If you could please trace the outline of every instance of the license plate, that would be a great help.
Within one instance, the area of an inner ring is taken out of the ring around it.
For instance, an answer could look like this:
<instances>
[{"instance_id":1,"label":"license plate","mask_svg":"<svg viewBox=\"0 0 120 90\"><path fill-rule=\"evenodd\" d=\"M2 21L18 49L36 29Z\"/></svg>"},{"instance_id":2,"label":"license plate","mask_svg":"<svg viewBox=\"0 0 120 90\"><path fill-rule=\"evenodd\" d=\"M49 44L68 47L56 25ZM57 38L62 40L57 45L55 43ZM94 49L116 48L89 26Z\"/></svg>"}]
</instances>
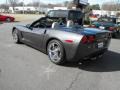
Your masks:
<instances>
[{"instance_id":1,"label":"license plate","mask_svg":"<svg viewBox=\"0 0 120 90\"><path fill-rule=\"evenodd\" d=\"M98 48L103 48L104 44L103 42L99 43L98 44Z\"/></svg>"}]
</instances>

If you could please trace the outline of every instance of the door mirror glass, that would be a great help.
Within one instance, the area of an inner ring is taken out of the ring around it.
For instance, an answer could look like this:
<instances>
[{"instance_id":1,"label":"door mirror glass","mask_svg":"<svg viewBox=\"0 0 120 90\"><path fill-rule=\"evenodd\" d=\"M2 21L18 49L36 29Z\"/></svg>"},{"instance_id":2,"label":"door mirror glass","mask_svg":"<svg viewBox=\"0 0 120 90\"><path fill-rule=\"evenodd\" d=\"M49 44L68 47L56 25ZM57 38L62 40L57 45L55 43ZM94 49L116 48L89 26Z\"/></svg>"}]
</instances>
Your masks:
<instances>
[{"instance_id":1,"label":"door mirror glass","mask_svg":"<svg viewBox=\"0 0 120 90\"><path fill-rule=\"evenodd\" d=\"M32 30L33 28L32 29L31 24L27 24L26 27Z\"/></svg>"},{"instance_id":2,"label":"door mirror glass","mask_svg":"<svg viewBox=\"0 0 120 90\"><path fill-rule=\"evenodd\" d=\"M26 27L29 28L30 26L30 24L27 24Z\"/></svg>"}]
</instances>

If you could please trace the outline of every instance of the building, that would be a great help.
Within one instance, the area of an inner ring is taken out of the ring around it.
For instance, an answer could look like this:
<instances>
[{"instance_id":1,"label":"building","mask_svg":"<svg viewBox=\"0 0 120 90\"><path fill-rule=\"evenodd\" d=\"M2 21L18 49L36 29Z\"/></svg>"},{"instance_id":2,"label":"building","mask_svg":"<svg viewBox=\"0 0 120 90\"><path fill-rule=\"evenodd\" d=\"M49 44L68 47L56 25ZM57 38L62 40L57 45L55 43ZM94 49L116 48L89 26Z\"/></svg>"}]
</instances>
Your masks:
<instances>
[{"instance_id":1,"label":"building","mask_svg":"<svg viewBox=\"0 0 120 90\"><path fill-rule=\"evenodd\" d=\"M67 10L69 8L65 7L54 7L54 10Z\"/></svg>"},{"instance_id":2,"label":"building","mask_svg":"<svg viewBox=\"0 0 120 90\"><path fill-rule=\"evenodd\" d=\"M37 12L41 13L45 13L49 11L50 9L51 11L51 8L39 7L31 7L27 6L23 7L21 6L17 6L19 7L15 7L13 11L13 8L11 7L9 7L9 12L12 13L37 13Z\"/></svg>"},{"instance_id":3,"label":"building","mask_svg":"<svg viewBox=\"0 0 120 90\"><path fill-rule=\"evenodd\" d=\"M120 11L111 11L99 10L94 10L92 11L94 15L98 15L103 16L105 15L110 16L116 16L118 12L119 14L120 12Z\"/></svg>"}]
</instances>

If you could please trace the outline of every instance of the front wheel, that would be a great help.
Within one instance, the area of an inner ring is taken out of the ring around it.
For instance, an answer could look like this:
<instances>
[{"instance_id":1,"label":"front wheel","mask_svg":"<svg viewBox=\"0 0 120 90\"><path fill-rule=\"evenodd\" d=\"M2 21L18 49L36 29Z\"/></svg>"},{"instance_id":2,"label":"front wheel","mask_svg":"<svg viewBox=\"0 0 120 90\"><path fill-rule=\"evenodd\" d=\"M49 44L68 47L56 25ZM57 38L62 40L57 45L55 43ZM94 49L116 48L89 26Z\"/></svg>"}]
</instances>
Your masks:
<instances>
[{"instance_id":1,"label":"front wheel","mask_svg":"<svg viewBox=\"0 0 120 90\"><path fill-rule=\"evenodd\" d=\"M7 17L6 22L11 22L11 20L12 19L8 18Z\"/></svg>"},{"instance_id":2,"label":"front wheel","mask_svg":"<svg viewBox=\"0 0 120 90\"><path fill-rule=\"evenodd\" d=\"M15 43L20 43L20 41L18 35L17 30L14 30L12 33L13 39Z\"/></svg>"},{"instance_id":3,"label":"front wheel","mask_svg":"<svg viewBox=\"0 0 120 90\"><path fill-rule=\"evenodd\" d=\"M61 42L57 40L53 40L49 42L47 48L47 52L50 59L53 63L60 65L64 64L66 60L65 59L65 54L63 46Z\"/></svg>"}]
</instances>

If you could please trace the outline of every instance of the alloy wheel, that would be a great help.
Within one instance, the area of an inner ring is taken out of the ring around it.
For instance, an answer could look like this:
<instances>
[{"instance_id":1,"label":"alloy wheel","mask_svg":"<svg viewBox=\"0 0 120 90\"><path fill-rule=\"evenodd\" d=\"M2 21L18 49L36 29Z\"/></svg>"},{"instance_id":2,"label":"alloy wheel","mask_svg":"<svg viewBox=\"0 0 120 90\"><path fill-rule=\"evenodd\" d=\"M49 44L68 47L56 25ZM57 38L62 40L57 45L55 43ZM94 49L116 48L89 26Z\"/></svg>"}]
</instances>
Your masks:
<instances>
[{"instance_id":1,"label":"alloy wheel","mask_svg":"<svg viewBox=\"0 0 120 90\"><path fill-rule=\"evenodd\" d=\"M18 38L17 31L15 29L13 32L13 38L14 42L18 43L16 42L18 42Z\"/></svg>"},{"instance_id":2,"label":"alloy wheel","mask_svg":"<svg viewBox=\"0 0 120 90\"><path fill-rule=\"evenodd\" d=\"M59 44L55 42L51 42L53 43L49 44L48 48L48 52L50 59L54 62L59 62L61 59L62 58L61 51Z\"/></svg>"}]
</instances>

